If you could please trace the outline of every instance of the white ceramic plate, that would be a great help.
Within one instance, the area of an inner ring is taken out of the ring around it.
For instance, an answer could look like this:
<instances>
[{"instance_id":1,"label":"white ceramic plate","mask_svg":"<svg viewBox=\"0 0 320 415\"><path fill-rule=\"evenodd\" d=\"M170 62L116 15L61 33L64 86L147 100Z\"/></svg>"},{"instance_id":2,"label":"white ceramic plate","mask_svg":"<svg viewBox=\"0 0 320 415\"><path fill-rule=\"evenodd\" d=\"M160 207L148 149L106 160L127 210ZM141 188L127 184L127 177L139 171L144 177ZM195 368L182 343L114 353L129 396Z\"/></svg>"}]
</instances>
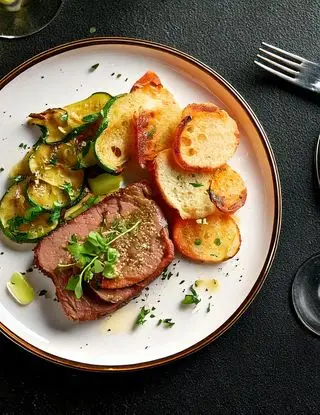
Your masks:
<instances>
[{"instance_id":1,"label":"white ceramic plate","mask_svg":"<svg viewBox=\"0 0 320 415\"><path fill-rule=\"evenodd\" d=\"M8 243L3 237L0 242L0 310L0 327L3 333L23 347L46 359L69 366L90 370L129 370L153 366L179 358L197 350L216 338L233 324L251 302L261 287L273 259L278 241L281 217L281 201L279 177L270 144L258 120L245 102L233 88L215 72L189 56L170 48L145 41L116 38L94 38L67 44L41 54L25 63L7 75L0 83L0 166L5 169L0 175L0 193L5 192L7 172L26 152L18 146L21 142L31 146L35 141L35 131L26 126L26 117L31 112L39 112L46 108L57 107L82 99L97 91L106 91L112 94L127 92L132 84L147 70L154 70L183 107L189 103L211 101L224 108L237 120L241 135L241 144L230 164L238 170L246 181L248 192L247 204L236 214L243 240L239 254L231 260L218 266L196 264L178 257L169 268L173 275L169 280L158 279L143 294L111 317L92 322L77 324L68 321L54 297L54 286L50 280L37 271L26 273L36 291L47 290L49 298L38 296L32 304L26 307L19 306L6 291L6 283L14 271L26 271L33 262L32 246ZM218 280L218 289L206 291L204 287L198 289L201 300L198 306L181 307L180 303L191 284L197 279L214 279ZM132 330L133 323L142 305L148 308L155 307L154 318L148 318L143 326ZM171 328L157 326L158 319L171 318L176 324ZM90 73L89 68L96 63L100 64L96 71ZM206 312L210 302L212 311Z\"/></svg>"}]
</instances>

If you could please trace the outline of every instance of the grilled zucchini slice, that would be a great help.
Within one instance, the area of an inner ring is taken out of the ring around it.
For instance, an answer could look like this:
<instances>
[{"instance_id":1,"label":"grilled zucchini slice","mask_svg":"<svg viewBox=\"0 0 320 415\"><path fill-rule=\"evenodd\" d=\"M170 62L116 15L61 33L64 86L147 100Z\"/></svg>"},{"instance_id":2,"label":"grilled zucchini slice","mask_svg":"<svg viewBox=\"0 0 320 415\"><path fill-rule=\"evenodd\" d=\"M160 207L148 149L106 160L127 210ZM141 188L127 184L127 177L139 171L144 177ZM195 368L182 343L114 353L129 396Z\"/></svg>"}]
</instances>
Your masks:
<instances>
[{"instance_id":1,"label":"grilled zucchini slice","mask_svg":"<svg viewBox=\"0 0 320 415\"><path fill-rule=\"evenodd\" d=\"M41 207L42 209L50 211L56 209L58 205L60 208L68 206L71 202L70 198L65 190L60 189L60 188L47 183L41 180L32 180L29 184L27 188L27 196L29 200L33 205Z\"/></svg>"},{"instance_id":2,"label":"grilled zucchini slice","mask_svg":"<svg viewBox=\"0 0 320 415\"><path fill-rule=\"evenodd\" d=\"M11 233L11 239L12 239L19 243L26 242L32 243L37 241L52 231L58 226L59 222L59 218L53 217L53 215L48 212L45 212L36 217L33 221L23 223L18 229L15 233Z\"/></svg>"},{"instance_id":3,"label":"grilled zucchini slice","mask_svg":"<svg viewBox=\"0 0 320 415\"><path fill-rule=\"evenodd\" d=\"M56 165L54 166L48 166L44 169L38 173L36 177L51 185L63 190L66 191L71 201L75 202L81 194L83 189L84 181L84 170L72 170L65 167L61 165Z\"/></svg>"},{"instance_id":4,"label":"grilled zucchini slice","mask_svg":"<svg viewBox=\"0 0 320 415\"><path fill-rule=\"evenodd\" d=\"M59 222L60 212L48 213L44 213L41 207L31 205L26 196L26 192L29 182L28 178L16 183L14 183L7 191L1 200L0 205L0 221L1 227L5 235L11 239L19 243L26 242L34 242L56 228Z\"/></svg>"},{"instance_id":5,"label":"grilled zucchini slice","mask_svg":"<svg viewBox=\"0 0 320 415\"><path fill-rule=\"evenodd\" d=\"M60 164L66 167L73 168L77 167L78 163L78 158L77 149L73 139L72 141L58 145L53 146L45 144L41 144L35 148L29 159L29 168L32 174L36 174L48 166L53 166L57 164Z\"/></svg>"},{"instance_id":6,"label":"grilled zucchini slice","mask_svg":"<svg viewBox=\"0 0 320 415\"><path fill-rule=\"evenodd\" d=\"M0 220L1 226L4 230L8 228L10 224L10 220L18 216L23 217L26 211L30 206L27 200L26 195L26 191L28 184L28 180L25 179L17 183L15 183L11 186L9 188L2 198L0 204Z\"/></svg>"},{"instance_id":7,"label":"grilled zucchini slice","mask_svg":"<svg viewBox=\"0 0 320 415\"><path fill-rule=\"evenodd\" d=\"M102 116L101 112L108 102L112 97L108 93L102 92L98 92L81 101L68 105L62 108L57 108L49 109L41 113L31 113L29 116L29 124L38 125L42 131L42 140L49 144L54 144L59 142L71 140L86 129L88 125L96 121Z\"/></svg>"},{"instance_id":8,"label":"grilled zucchini slice","mask_svg":"<svg viewBox=\"0 0 320 415\"><path fill-rule=\"evenodd\" d=\"M95 142L95 153L101 167L109 173L114 175L119 174L122 170L124 165L129 158L131 151L133 136L133 130L132 119L135 108L131 93L121 96L111 105L106 118L107 127L98 136Z\"/></svg>"}]
</instances>

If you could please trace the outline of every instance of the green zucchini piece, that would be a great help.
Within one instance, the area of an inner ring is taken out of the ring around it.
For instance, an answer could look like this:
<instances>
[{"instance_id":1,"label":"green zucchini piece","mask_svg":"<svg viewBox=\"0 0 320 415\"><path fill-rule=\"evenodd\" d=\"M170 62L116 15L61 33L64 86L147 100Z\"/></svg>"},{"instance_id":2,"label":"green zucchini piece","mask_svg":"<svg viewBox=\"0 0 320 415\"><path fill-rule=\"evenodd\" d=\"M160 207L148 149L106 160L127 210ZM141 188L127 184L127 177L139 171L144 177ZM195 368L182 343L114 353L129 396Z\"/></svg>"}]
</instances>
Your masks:
<instances>
[{"instance_id":1,"label":"green zucchini piece","mask_svg":"<svg viewBox=\"0 0 320 415\"><path fill-rule=\"evenodd\" d=\"M48 165L52 164L56 164L56 159L54 155L54 147L44 144L40 144L40 145L36 147L30 156L29 161L29 168L32 174L36 175L36 177L39 173L41 171Z\"/></svg>"},{"instance_id":2,"label":"green zucchini piece","mask_svg":"<svg viewBox=\"0 0 320 415\"><path fill-rule=\"evenodd\" d=\"M49 233L57 227L59 223L60 215L54 215L48 212L45 212L36 217L34 220L23 223L13 232L10 229L9 232L4 232L10 237L17 242L28 242L32 243L37 241Z\"/></svg>"},{"instance_id":3,"label":"green zucchini piece","mask_svg":"<svg viewBox=\"0 0 320 415\"><path fill-rule=\"evenodd\" d=\"M103 115L101 113L108 102L112 97L108 94L104 92L98 92L81 101L68 105L63 108L57 108L49 109L41 113L31 113L29 116L29 123L40 127L42 131L42 140L49 144L53 144L64 141L68 141L75 137L82 132L91 124L98 120Z\"/></svg>"},{"instance_id":4,"label":"green zucchini piece","mask_svg":"<svg viewBox=\"0 0 320 415\"><path fill-rule=\"evenodd\" d=\"M118 190L120 186L121 182L123 178L120 175L116 176L106 173L100 175L90 179L89 177L88 182L91 190L94 195L107 195L107 194Z\"/></svg>"},{"instance_id":5,"label":"green zucchini piece","mask_svg":"<svg viewBox=\"0 0 320 415\"><path fill-rule=\"evenodd\" d=\"M53 212L44 213L42 208L38 206L32 206L29 202L26 195L26 191L29 183L29 179L25 179L17 183L14 183L7 191L1 200L0 205L0 224L3 231L6 236L15 241L20 243L25 242L34 242L56 228L59 223L60 217L60 210L56 210Z\"/></svg>"},{"instance_id":6,"label":"green zucchini piece","mask_svg":"<svg viewBox=\"0 0 320 415\"><path fill-rule=\"evenodd\" d=\"M133 134L132 118L135 110L135 107L130 94L129 94L119 96L117 100L111 105L106 118L107 126L97 138L95 142L95 153L101 167L109 173L115 175L119 174L123 169L124 165L130 157L131 153Z\"/></svg>"},{"instance_id":7,"label":"green zucchini piece","mask_svg":"<svg viewBox=\"0 0 320 415\"><path fill-rule=\"evenodd\" d=\"M69 196L71 201L74 202L80 195L83 189L84 181L84 170L72 170L61 165L55 165L53 166L48 166L38 173L36 177L51 185L59 188L66 191Z\"/></svg>"},{"instance_id":8,"label":"green zucchini piece","mask_svg":"<svg viewBox=\"0 0 320 415\"><path fill-rule=\"evenodd\" d=\"M36 175L39 171L43 170L46 166L60 164L64 166L72 169L78 167L78 151L76 139L74 139L66 143L62 143L58 145L50 145L42 143L36 147L30 156L29 161L29 168L31 172Z\"/></svg>"},{"instance_id":9,"label":"green zucchini piece","mask_svg":"<svg viewBox=\"0 0 320 415\"><path fill-rule=\"evenodd\" d=\"M103 196L93 196L95 195L89 193L83 198L75 205L66 210L64 217L64 220L67 221L71 220L78 216L85 211L91 207L95 205L104 199L105 195Z\"/></svg>"},{"instance_id":10,"label":"green zucchini piece","mask_svg":"<svg viewBox=\"0 0 320 415\"><path fill-rule=\"evenodd\" d=\"M27 188L27 195L29 200L33 205L38 206L45 210L54 210L59 206L60 208L68 206L70 203L70 199L67 192L57 187L47 183L41 180L31 180Z\"/></svg>"},{"instance_id":11,"label":"green zucchini piece","mask_svg":"<svg viewBox=\"0 0 320 415\"><path fill-rule=\"evenodd\" d=\"M63 143L59 145L55 146L55 150L53 154L53 158L51 158L51 162L54 161L57 165L57 163L70 168L75 168L78 164L78 151L77 146L76 139L74 139L66 143Z\"/></svg>"},{"instance_id":12,"label":"green zucchini piece","mask_svg":"<svg viewBox=\"0 0 320 415\"><path fill-rule=\"evenodd\" d=\"M89 141L83 149L79 154L78 159L79 166L85 168L96 165L98 162L95 152L95 146L94 141Z\"/></svg>"},{"instance_id":13,"label":"green zucchini piece","mask_svg":"<svg viewBox=\"0 0 320 415\"><path fill-rule=\"evenodd\" d=\"M16 217L24 217L26 211L30 206L26 197L26 191L28 184L28 180L25 179L17 183L12 184L2 198L0 202L0 223L3 230L8 229L10 224L11 220Z\"/></svg>"}]
</instances>

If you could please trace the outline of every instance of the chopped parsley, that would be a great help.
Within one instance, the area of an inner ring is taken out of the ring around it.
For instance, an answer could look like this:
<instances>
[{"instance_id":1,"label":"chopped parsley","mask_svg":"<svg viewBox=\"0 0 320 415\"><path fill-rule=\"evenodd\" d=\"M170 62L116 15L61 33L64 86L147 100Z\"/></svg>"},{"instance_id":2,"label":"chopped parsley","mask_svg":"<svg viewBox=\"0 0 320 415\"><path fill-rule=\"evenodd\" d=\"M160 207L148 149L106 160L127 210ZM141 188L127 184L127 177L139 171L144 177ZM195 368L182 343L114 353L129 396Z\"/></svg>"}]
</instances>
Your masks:
<instances>
[{"instance_id":1,"label":"chopped parsley","mask_svg":"<svg viewBox=\"0 0 320 415\"><path fill-rule=\"evenodd\" d=\"M149 313L150 315L151 310L150 309L146 309L145 306L143 306L140 311L135 322L136 325L142 325L146 322L146 318L145 318Z\"/></svg>"},{"instance_id":2,"label":"chopped parsley","mask_svg":"<svg viewBox=\"0 0 320 415\"><path fill-rule=\"evenodd\" d=\"M214 241L214 243L216 246L220 246L221 244L221 239L220 238L216 238Z\"/></svg>"},{"instance_id":3,"label":"chopped parsley","mask_svg":"<svg viewBox=\"0 0 320 415\"><path fill-rule=\"evenodd\" d=\"M4 168L2 167L0 167L0 173L4 171Z\"/></svg>"},{"instance_id":4,"label":"chopped parsley","mask_svg":"<svg viewBox=\"0 0 320 415\"><path fill-rule=\"evenodd\" d=\"M198 238L194 240L194 244L198 246L201 245L202 241L202 240Z\"/></svg>"},{"instance_id":5,"label":"chopped parsley","mask_svg":"<svg viewBox=\"0 0 320 415\"><path fill-rule=\"evenodd\" d=\"M160 326L161 324L166 328L170 328L176 323L172 321L172 318L168 318L166 319L160 319L157 324L157 326Z\"/></svg>"},{"instance_id":6,"label":"chopped parsley","mask_svg":"<svg viewBox=\"0 0 320 415\"><path fill-rule=\"evenodd\" d=\"M52 154L49 160L49 164L54 165L56 165L58 161L57 156L56 154Z\"/></svg>"},{"instance_id":7,"label":"chopped parsley","mask_svg":"<svg viewBox=\"0 0 320 415\"><path fill-rule=\"evenodd\" d=\"M184 299L182 300L182 304L188 305L191 304L198 304L201 300L198 295L198 293L194 290L193 286L190 286L190 290L191 294L189 294L185 295Z\"/></svg>"},{"instance_id":8,"label":"chopped parsley","mask_svg":"<svg viewBox=\"0 0 320 415\"><path fill-rule=\"evenodd\" d=\"M23 175L18 175L13 178L13 179L15 183L17 183L21 181L25 178Z\"/></svg>"},{"instance_id":9,"label":"chopped parsley","mask_svg":"<svg viewBox=\"0 0 320 415\"><path fill-rule=\"evenodd\" d=\"M68 194L71 200L74 196L74 190L71 183L69 182L64 182L63 187L62 185L63 190L65 190Z\"/></svg>"},{"instance_id":10,"label":"chopped parsley","mask_svg":"<svg viewBox=\"0 0 320 415\"><path fill-rule=\"evenodd\" d=\"M90 72L92 72L96 70L99 66L99 63L95 63L97 64L92 65L90 69Z\"/></svg>"},{"instance_id":11,"label":"chopped parsley","mask_svg":"<svg viewBox=\"0 0 320 415\"><path fill-rule=\"evenodd\" d=\"M26 149L28 147L27 144L21 143L19 144L19 148Z\"/></svg>"},{"instance_id":12,"label":"chopped parsley","mask_svg":"<svg viewBox=\"0 0 320 415\"><path fill-rule=\"evenodd\" d=\"M61 115L60 117L61 121L67 121L68 119L68 113L66 112L62 114Z\"/></svg>"},{"instance_id":13,"label":"chopped parsley","mask_svg":"<svg viewBox=\"0 0 320 415\"><path fill-rule=\"evenodd\" d=\"M117 77L117 79L121 77L121 74L117 74L116 79Z\"/></svg>"},{"instance_id":14,"label":"chopped parsley","mask_svg":"<svg viewBox=\"0 0 320 415\"><path fill-rule=\"evenodd\" d=\"M149 131L147 133L147 138L149 139L153 137L156 131L156 127L154 127Z\"/></svg>"},{"instance_id":15,"label":"chopped parsley","mask_svg":"<svg viewBox=\"0 0 320 415\"><path fill-rule=\"evenodd\" d=\"M60 219L61 211L62 206L59 203L55 202L55 206L50 215L48 221L49 224L53 224L57 222Z\"/></svg>"},{"instance_id":16,"label":"chopped parsley","mask_svg":"<svg viewBox=\"0 0 320 415\"><path fill-rule=\"evenodd\" d=\"M92 34L96 32L96 27L92 26L92 28L91 26L89 30L90 34Z\"/></svg>"},{"instance_id":17,"label":"chopped parsley","mask_svg":"<svg viewBox=\"0 0 320 415\"><path fill-rule=\"evenodd\" d=\"M202 187L203 187L203 184L195 182L190 182L192 183L188 183L195 188Z\"/></svg>"}]
</instances>

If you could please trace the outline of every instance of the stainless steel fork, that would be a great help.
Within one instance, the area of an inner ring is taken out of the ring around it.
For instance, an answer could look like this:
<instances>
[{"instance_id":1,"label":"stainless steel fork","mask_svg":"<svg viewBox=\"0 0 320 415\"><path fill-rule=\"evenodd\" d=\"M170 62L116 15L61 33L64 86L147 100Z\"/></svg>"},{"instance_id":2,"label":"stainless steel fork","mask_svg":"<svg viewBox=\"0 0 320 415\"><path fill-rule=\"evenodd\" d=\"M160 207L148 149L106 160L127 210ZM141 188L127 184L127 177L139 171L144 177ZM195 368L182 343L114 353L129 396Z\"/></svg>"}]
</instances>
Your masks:
<instances>
[{"instance_id":1,"label":"stainless steel fork","mask_svg":"<svg viewBox=\"0 0 320 415\"><path fill-rule=\"evenodd\" d=\"M299 56L276 47L262 41L262 47L259 48L259 52L254 63L269 72L287 81L304 88L316 92L320 93L320 65L314 62L305 59Z\"/></svg>"}]
</instances>

